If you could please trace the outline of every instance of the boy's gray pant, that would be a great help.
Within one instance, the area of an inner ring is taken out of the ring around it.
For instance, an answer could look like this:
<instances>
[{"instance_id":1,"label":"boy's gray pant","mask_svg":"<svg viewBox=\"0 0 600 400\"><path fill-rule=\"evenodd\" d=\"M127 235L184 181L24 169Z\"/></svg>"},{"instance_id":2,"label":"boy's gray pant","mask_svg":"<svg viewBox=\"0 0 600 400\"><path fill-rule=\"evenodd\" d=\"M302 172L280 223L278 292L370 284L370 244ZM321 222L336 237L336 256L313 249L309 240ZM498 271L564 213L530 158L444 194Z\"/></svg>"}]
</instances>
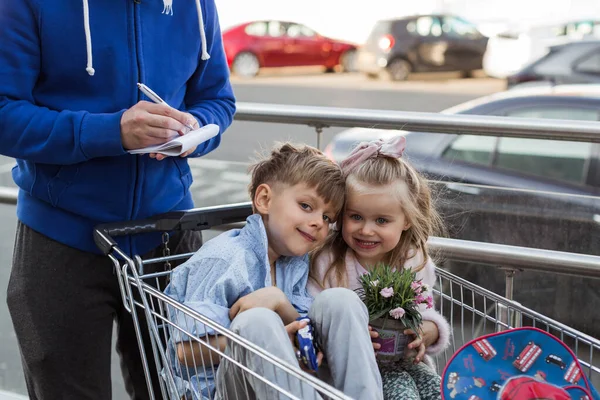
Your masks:
<instances>
[{"instance_id":1,"label":"boy's gray pant","mask_svg":"<svg viewBox=\"0 0 600 400\"><path fill-rule=\"evenodd\" d=\"M319 377L354 399L382 399L382 383L368 329L368 313L366 307L353 291L342 288L333 288L324 291L316 297L308 315L316 330L320 345L324 352L326 363L319 368ZM290 339L280 318L275 312L264 308L258 308L244 311L232 321L231 328L236 333L272 354L290 365L297 367L298 363ZM287 398L258 378L243 370L232 362L223 359L217 373L217 398L233 399L250 398L266 399ZM302 399L320 398L316 391L308 385L276 368L257 355L241 346L229 345L226 351L228 355L268 381Z\"/></svg>"}]
</instances>

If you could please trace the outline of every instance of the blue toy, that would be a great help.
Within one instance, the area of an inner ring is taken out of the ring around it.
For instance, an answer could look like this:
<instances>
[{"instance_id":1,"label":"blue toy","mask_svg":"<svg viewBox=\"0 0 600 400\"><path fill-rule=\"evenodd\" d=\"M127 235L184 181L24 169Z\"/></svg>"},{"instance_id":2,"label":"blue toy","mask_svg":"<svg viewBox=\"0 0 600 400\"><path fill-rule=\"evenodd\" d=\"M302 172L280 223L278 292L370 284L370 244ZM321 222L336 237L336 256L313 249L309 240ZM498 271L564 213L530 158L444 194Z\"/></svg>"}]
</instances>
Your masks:
<instances>
[{"instance_id":1,"label":"blue toy","mask_svg":"<svg viewBox=\"0 0 600 400\"><path fill-rule=\"evenodd\" d=\"M303 328L298 330L296 334L296 338L300 355L299 359L301 359L308 368L313 371L318 371L317 354L318 350L316 341L314 337L314 332L310 319L306 317L298 317L297 321L307 321L307 325Z\"/></svg>"}]
</instances>

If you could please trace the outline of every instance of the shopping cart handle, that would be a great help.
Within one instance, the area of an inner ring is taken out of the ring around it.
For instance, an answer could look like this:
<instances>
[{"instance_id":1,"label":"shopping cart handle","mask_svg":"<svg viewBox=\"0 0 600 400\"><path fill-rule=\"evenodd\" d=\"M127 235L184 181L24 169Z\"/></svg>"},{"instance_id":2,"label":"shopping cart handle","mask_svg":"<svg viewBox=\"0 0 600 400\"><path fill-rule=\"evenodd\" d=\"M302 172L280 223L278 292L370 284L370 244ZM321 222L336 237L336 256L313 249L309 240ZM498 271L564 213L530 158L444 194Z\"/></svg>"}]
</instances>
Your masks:
<instances>
[{"instance_id":1,"label":"shopping cart handle","mask_svg":"<svg viewBox=\"0 0 600 400\"><path fill-rule=\"evenodd\" d=\"M165 232L185 230L203 230L218 226L244 221L252 212L252 207L250 202L211 207L197 208L185 211L175 211L162 214L147 219L103 224L96 226L94 230L94 240L97 246L105 255L109 254L117 244L113 237L152 232Z\"/></svg>"}]
</instances>

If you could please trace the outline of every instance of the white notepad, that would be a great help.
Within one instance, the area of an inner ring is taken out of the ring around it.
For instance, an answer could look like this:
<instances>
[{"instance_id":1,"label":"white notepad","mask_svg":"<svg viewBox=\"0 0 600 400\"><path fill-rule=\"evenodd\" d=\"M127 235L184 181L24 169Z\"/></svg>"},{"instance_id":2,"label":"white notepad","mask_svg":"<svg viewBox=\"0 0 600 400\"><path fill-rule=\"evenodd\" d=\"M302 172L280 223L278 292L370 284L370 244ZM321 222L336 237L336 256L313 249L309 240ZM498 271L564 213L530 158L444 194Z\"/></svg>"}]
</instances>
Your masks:
<instances>
[{"instance_id":1,"label":"white notepad","mask_svg":"<svg viewBox=\"0 0 600 400\"><path fill-rule=\"evenodd\" d=\"M215 124L209 124L197 129L189 132L183 136L179 136L170 141L160 145L147 147L141 149L129 150L129 154L139 154L158 153L170 156L178 156L206 141L216 136L219 132L219 126Z\"/></svg>"}]
</instances>

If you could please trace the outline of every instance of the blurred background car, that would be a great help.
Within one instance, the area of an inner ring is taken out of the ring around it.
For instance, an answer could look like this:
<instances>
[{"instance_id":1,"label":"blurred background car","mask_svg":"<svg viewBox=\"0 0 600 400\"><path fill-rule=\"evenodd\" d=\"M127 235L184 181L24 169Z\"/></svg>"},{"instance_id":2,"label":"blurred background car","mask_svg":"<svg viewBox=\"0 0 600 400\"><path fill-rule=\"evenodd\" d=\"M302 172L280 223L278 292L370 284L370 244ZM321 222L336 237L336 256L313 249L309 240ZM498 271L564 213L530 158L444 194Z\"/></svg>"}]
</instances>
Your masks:
<instances>
[{"instance_id":1,"label":"blurred background car","mask_svg":"<svg viewBox=\"0 0 600 400\"><path fill-rule=\"evenodd\" d=\"M547 55L527 66L520 71L512 75L507 78L507 87L510 88L526 83L541 82L549 82L553 84L570 84L593 83L600 83L600 40L583 40L552 47Z\"/></svg>"},{"instance_id":2,"label":"blurred background car","mask_svg":"<svg viewBox=\"0 0 600 400\"><path fill-rule=\"evenodd\" d=\"M473 24L460 17L451 15L422 15L405 18L378 21L374 26L364 45L360 47L357 59L357 69L371 77L377 77L384 74L394 81L406 80L411 72L428 72L461 71L465 77L470 76L473 70L482 69L482 60L486 47L488 38L481 34Z\"/></svg>"},{"instance_id":3,"label":"blurred background car","mask_svg":"<svg viewBox=\"0 0 600 400\"><path fill-rule=\"evenodd\" d=\"M518 28L505 31L489 38L483 61L483 68L487 76L498 78L505 78L517 72L529 64L546 55L551 47L588 38L600 38L600 20L576 20L556 23Z\"/></svg>"},{"instance_id":4,"label":"blurred background car","mask_svg":"<svg viewBox=\"0 0 600 400\"><path fill-rule=\"evenodd\" d=\"M273 20L246 22L223 31L223 41L228 64L233 73L242 77L253 77L259 73L260 68L267 67L312 66L323 66L329 72L333 72L336 66L340 66L343 71L353 71L357 45L324 37L305 25L293 22Z\"/></svg>"},{"instance_id":5,"label":"blurred background car","mask_svg":"<svg viewBox=\"0 0 600 400\"><path fill-rule=\"evenodd\" d=\"M432 181L438 206L448 227L449 236L454 238L587 254L600 255L600 199L600 144L564 141L467 135L450 135L431 133L354 128L339 132L325 148L326 155L338 162L347 156L358 142L404 134L407 141L406 158ZM566 85L539 87L508 91L484 97L448 109L443 113L596 121L600 120L600 85ZM521 273L515 281L515 300L544 314L598 337L600 331L600 294L594 287L595 281L580 277L570 277L529 271ZM478 265L452 261L445 264L448 269L464 278L498 293L504 294L504 276L500 270Z\"/></svg>"}]
</instances>

